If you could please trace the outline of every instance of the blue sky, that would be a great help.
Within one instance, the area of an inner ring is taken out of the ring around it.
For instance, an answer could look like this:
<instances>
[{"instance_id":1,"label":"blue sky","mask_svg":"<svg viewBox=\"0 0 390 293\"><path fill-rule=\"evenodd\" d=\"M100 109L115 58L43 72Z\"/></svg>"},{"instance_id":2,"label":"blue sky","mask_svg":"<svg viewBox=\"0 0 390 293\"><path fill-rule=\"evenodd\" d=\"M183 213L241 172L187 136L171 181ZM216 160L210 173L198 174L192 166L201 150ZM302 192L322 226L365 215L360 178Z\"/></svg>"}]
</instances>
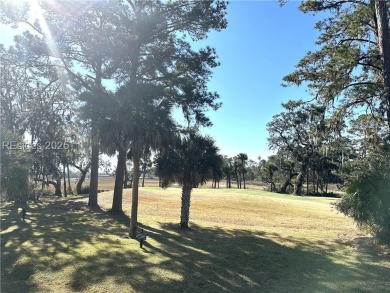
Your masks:
<instances>
[{"instance_id":1,"label":"blue sky","mask_svg":"<svg viewBox=\"0 0 390 293\"><path fill-rule=\"evenodd\" d=\"M315 43L319 33L314 29L315 22L319 20L318 16L306 15L298 10L299 1L291 1L281 8L277 1L231 1L228 7L228 28L220 32L212 32L207 39L194 44L195 48L208 45L216 48L221 66L215 69L213 76L209 84L209 89L220 94L223 107L216 112L208 112L214 125L210 128L201 130L203 133L211 135L224 155L233 156L241 152L247 153L250 159L257 160L258 155L264 158L273 153L268 150L266 124L271 120L273 115L278 114L281 110L281 103L291 99L305 99L309 98L303 87L299 88L295 87L285 88L281 87L282 78L293 71L296 64L307 52L316 48ZM9 44L15 31L0 24L0 43Z\"/></svg>"},{"instance_id":2,"label":"blue sky","mask_svg":"<svg viewBox=\"0 0 390 293\"><path fill-rule=\"evenodd\" d=\"M267 135L266 124L277 114L281 111L281 103L291 99L305 99L309 98L304 88L291 87L286 89L281 86L282 78L293 71L295 66L304 55L310 50L316 50L315 42L319 33L314 28L314 23L320 19L316 16L307 15L298 10L299 2L295 1L289 2L281 8L277 1L231 1L228 10L228 27L225 31L211 33L207 40L202 41L199 45L207 44L216 48L221 64L219 68L215 69L213 77L209 85L211 90L216 91L220 94L223 107L216 112L209 114L214 124L212 128L202 131L214 137L223 154L233 156L241 152L247 153L250 159L257 160L258 155L264 158L273 153L267 148Z\"/></svg>"}]
</instances>

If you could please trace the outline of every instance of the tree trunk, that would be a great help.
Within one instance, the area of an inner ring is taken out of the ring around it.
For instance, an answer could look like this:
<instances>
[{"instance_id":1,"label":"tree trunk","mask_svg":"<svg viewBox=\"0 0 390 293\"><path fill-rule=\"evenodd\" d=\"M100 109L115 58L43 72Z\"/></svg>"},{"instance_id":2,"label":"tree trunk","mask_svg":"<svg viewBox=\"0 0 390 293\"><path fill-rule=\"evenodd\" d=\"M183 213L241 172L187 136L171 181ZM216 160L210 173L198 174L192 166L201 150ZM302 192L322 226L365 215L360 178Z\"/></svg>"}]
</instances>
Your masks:
<instances>
[{"instance_id":1,"label":"tree trunk","mask_svg":"<svg viewBox=\"0 0 390 293\"><path fill-rule=\"evenodd\" d=\"M133 183L132 190L132 206L131 210L130 229L129 235L132 239L136 237L137 227L138 203L138 189L139 185L140 169L140 158L139 151L140 150L135 147L133 147L133 180L132 185Z\"/></svg>"},{"instance_id":2,"label":"tree trunk","mask_svg":"<svg viewBox=\"0 0 390 293\"><path fill-rule=\"evenodd\" d=\"M290 175L286 179L283 185L280 190L280 193L287 193L287 187L291 185L291 181L294 176L299 175L296 173L290 173Z\"/></svg>"},{"instance_id":3,"label":"tree trunk","mask_svg":"<svg viewBox=\"0 0 390 293\"><path fill-rule=\"evenodd\" d=\"M181 207L181 211L180 224L181 228L188 228L190 209L190 204L192 187L191 184L183 184L182 190Z\"/></svg>"},{"instance_id":4,"label":"tree trunk","mask_svg":"<svg viewBox=\"0 0 390 293\"><path fill-rule=\"evenodd\" d=\"M145 175L146 171L146 163L143 167L143 171L141 172L143 172L142 181L142 187L144 187L145 177L146 173Z\"/></svg>"},{"instance_id":5,"label":"tree trunk","mask_svg":"<svg viewBox=\"0 0 390 293\"><path fill-rule=\"evenodd\" d=\"M243 179L244 189L246 189L246 186L245 175L243 171L242 175Z\"/></svg>"},{"instance_id":6,"label":"tree trunk","mask_svg":"<svg viewBox=\"0 0 390 293\"><path fill-rule=\"evenodd\" d=\"M72 191L70 177L69 164L65 165L67 166L67 170L68 184L68 189L69 193L73 194L71 193L73 193Z\"/></svg>"},{"instance_id":7,"label":"tree trunk","mask_svg":"<svg viewBox=\"0 0 390 293\"><path fill-rule=\"evenodd\" d=\"M130 181L129 174L127 166L127 164L125 164L124 171L124 179L122 183L123 184L123 188L129 188L129 184L128 184Z\"/></svg>"},{"instance_id":8,"label":"tree trunk","mask_svg":"<svg viewBox=\"0 0 390 293\"><path fill-rule=\"evenodd\" d=\"M302 171L298 174L296 186L295 184L294 189L294 194L297 195L302 195L302 188L304 181L305 176L305 172L304 170L300 170Z\"/></svg>"},{"instance_id":9,"label":"tree trunk","mask_svg":"<svg viewBox=\"0 0 390 293\"><path fill-rule=\"evenodd\" d=\"M306 179L306 194L308 197L309 191L309 172L307 172Z\"/></svg>"},{"instance_id":10,"label":"tree trunk","mask_svg":"<svg viewBox=\"0 0 390 293\"><path fill-rule=\"evenodd\" d=\"M390 131L390 51L389 28L389 21L388 16L387 1L381 0L375 0L375 11L377 23L377 29L378 45L379 51L381 55L382 69L382 74L384 82L384 97L387 103L387 111L388 127Z\"/></svg>"},{"instance_id":11,"label":"tree trunk","mask_svg":"<svg viewBox=\"0 0 390 293\"><path fill-rule=\"evenodd\" d=\"M71 165L73 166L80 171L80 177L77 182L76 187L76 192L79 194L81 194L82 190L82 185L84 182L89 169L91 165L90 161L83 169L81 164L80 166L73 164Z\"/></svg>"},{"instance_id":12,"label":"tree trunk","mask_svg":"<svg viewBox=\"0 0 390 293\"><path fill-rule=\"evenodd\" d=\"M76 188L77 193L80 194L82 193L82 184L84 183L86 176L88 172L88 169L81 171L81 174L79 180L77 181Z\"/></svg>"},{"instance_id":13,"label":"tree trunk","mask_svg":"<svg viewBox=\"0 0 390 293\"><path fill-rule=\"evenodd\" d=\"M133 177L134 179L133 172L129 177L129 183L128 187L131 188L133 187Z\"/></svg>"},{"instance_id":14,"label":"tree trunk","mask_svg":"<svg viewBox=\"0 0 390 293\"><path fill-rule=\"evenodd\" d=\"M271 182L271 192L276 191L276 187L274 182Z\"/></svg>"},{"instance_id":15,"label":"tree trunk","mask_svg":"<svg viewBox=\"0 0 390 293\"><path fill-rule=\"evenodd\" d=\"M118 213L123 213L122 207L123 185L124 178L125 174L126 156L126 149L124 148L120 148L119 151L117 164L115 182L114 193L112 207L111 212Z\"/></svg>"},{"instance_id":16,"label":"tree trunk","mask_svg":"<svg viewBox=\"0 0 390 293\"><path fill-rule=\"evenodd\" d=\"M93 207L99 206L98 205L98 198L97 200L98 194L97 196L98 190L98 181L99 159L99 143L97 137L97 130L94 130L95 135L93 135L92 140L92 144L91 165L90 182L89 197L88 206Z\"/></svg>"},{"instance_id":17,"label":"tree trunk","mask_svg":"<svg viewBox=\"0 0 390 293\"><path fill-rule=\"evenodd\" d=\"M312 182L313 194L314 194L316 189L315 186L315 170L313 170L312 173Z\"/></svg>"},{"instance_id":18,"label":"tree trunk","mask_svg":"<svg viewBox=\"0 0 390 293\"><path fill-rule=\"evenodd\" d=\"M61 183L60 174L56 180L55 189L55 195L60 196L62 195L61 187Z\"/></svg>"},{"instance_id":19,"label":"tree trunk","mask_svg":"<svg viewBox=\"0 0 390 293\"><path fill-rule=\"evenodd\" d=\"M36 181L41 182L43 187L46 185L47 186L52 184L55 189L55 195L61 195L61 184L60 180L54 181L50 180L47 178L46 180L38 178L35 178Z\"/></svg>"},{"instance_id":20,"label":"tree trunk","mask_svg":"<svg viewBox=\"0 0 390 293\"><path fill-rule=\"evenodd\" d=\"M64 162L63 165L63 171L64 187L64 197L67 197L67 190L66 183L67 185L66 174L66 167Z\"/></svg>"}]
</instances>

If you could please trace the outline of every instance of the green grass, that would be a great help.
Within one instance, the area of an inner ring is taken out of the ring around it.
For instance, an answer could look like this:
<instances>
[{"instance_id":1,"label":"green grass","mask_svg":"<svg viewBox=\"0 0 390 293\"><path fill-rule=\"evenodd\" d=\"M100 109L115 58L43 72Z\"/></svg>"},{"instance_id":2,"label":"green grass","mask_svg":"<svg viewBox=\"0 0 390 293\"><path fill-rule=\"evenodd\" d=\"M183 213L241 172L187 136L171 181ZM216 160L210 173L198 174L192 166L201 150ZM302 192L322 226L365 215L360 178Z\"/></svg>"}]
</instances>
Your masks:
<instances>
[{"instance_id":1,"label":"green grass","mask_svg":"<svg viewBox=\"0 0 390 293\"><path fill-rule=\"evenodd\" d=\"M180 188L163 190L154 187L140 188L139 220L148 235L148 240L143 249L138 248L140 243L122 236L127 235L129 220L127 216L112 217L104 211L110 207L113 192L106 192L99 195L99 200L102 210L94 211L86 209L86 197L72 197L65 199L44 198L39 206L32 204L28 210L28 218L24 223L15 207L5 204L1 209L2 220L1 245L1 292L203 292L390 292L390 259L386 249L373 245L370 239L356 229L351 220L333 211L330 205L335 199L308 197L299 197L269 193L257 190L224 190L201 189L194 190L191 208L191 229L181 231L178 227L180 208ZM124 208L128 216L130 208L130 190L124 190Z\"/></svg>"}]
</instances>

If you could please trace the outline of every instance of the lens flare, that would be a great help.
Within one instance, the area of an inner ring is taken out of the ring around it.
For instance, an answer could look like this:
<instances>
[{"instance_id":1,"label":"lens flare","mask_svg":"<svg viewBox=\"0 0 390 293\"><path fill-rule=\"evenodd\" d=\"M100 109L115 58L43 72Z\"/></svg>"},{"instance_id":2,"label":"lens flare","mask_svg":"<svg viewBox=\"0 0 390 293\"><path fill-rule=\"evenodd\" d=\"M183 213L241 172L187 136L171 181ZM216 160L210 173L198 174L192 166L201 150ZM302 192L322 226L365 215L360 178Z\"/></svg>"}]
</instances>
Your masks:
<instances>
[{"instance_id":1,"label":"lens flare","mask_svg":"<svg viewBox=\"0 0 390 293\"><path fill-rule=\"evenodd\" d=\"M30 3L30 15L29 15L31 19L35 19L38 21L40 28L45 40L51 56L57 58L62 59L61 53L58 49L56 42L53 37L53 35L46 21L44 16L44 12L38 0L31 0ZM62 82L62 84L66 84L66 75L62 71L57 68L57 74ZM52 1L46 0L47 4L52 4Z\"/></svg>"}]
</instances>

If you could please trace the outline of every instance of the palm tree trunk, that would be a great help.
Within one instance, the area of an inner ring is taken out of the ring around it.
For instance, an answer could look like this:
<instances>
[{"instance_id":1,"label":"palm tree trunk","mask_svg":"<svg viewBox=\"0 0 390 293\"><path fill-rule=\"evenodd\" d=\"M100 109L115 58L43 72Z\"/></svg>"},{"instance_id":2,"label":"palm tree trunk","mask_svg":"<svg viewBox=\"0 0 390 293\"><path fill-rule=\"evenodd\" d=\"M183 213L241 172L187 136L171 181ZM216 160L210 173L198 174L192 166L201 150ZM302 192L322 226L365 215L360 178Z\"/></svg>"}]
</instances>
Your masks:
<instances>
[{"instance_id":1,"label":"palm tree trunk","mask_svg":"<svg viewBox=\"0 0 390 293\"><path fill-rule=\"evenodd\" d=\"M181 205L181 213L180 224L181 228L188 228L190 209L190 201L191 197L192 185L187 183L188 184L183 184L182 192Z\"/></svg>"},{"instance_id":2,"label":"palm tree trunk","mask_svg":"<svg viewBox=\"0 0 390 293\"><path fill-rule=\"evenodd\" d=\"M139 185L140 169L140 161L139 150L135 147L133 147L133 176L132 197L132 207L131 211L130 228L129 236L132 238L136 238L137 226L138 204L138 189Z\"/></svg>"},{"instance_id":3,"label":"palm tree trunk","mask_svg":"<svg viewBox=\"0 0 390 293\"><path fill-rule=\"evenodd\" d=\"M120 148L119 150L117 166L116 171L115 183L113 200L111 212L118 213L123 213L122 207L123 185L124 178L125 172L126 156L126 152L125 148Z\"/></svg>"}]
</instances>

